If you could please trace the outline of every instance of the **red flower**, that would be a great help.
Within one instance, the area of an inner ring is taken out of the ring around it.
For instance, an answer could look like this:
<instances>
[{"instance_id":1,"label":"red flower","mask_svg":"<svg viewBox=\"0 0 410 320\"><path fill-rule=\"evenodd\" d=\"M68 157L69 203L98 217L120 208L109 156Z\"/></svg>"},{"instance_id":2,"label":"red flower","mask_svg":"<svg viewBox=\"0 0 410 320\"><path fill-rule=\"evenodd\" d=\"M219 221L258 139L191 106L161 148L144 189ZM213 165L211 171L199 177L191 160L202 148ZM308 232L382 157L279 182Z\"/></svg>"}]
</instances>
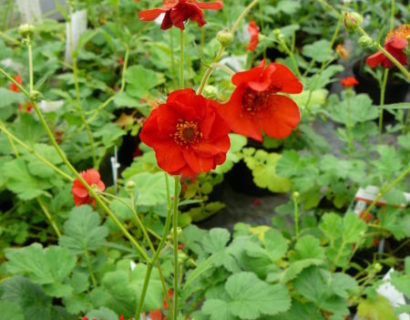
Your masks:
<instances>
[{"instance_id":1,"label":"red flower","mask_svg":"<svg viewBox=\"0 0 410 320\"><path fill-rule=\"evenodd\" d=\"M393 56L403 65L408 65L408 60L407 55L404 51L408 44L408 40L407 39L410 35L410 24L405 24L393 30L387 35L384 47L389 53ZM392 62L380 51L370 56L366 60L367 64L372 68L374 68L380 64L385 68L391 68L394 66Z\"/></svg>"},{"instance_id":2,"label":"red flower","mask_svg":"<svg viewBox=\"0 0 410 320\"><path fill-rule=\"evenodd\" d=\"M228 122L234 132L244 135L259 141L263 141L262 130L270 137L278 139L285 138L290 135L292 131L298 124L300 120L300 113L298 107L295 102L288 97L279 93L287 93L292 94L299 93L303 90L303 86L292 72L284 65L276 63L271 63L265 69L265 60L258 66L248 71L236 73L232 79L233 84L237 87L231 97L229 102L219 108L220 115Z\"/></svg>"},{"instance_id":3,"label":"red flower","mask_svg":"<svg viewBox=\"0 0 410 320\"><path fill-rule=\"evenodd\" d=\"M9 86L9 88L12 92L13 91L17 93L21 91L20 90L16 84L15 83L11 83ZM16 82L21 85L22 83L22 79L20 75L18 74L13 77Z\"/></svg>"},{"instance_id":4,"label":"red flower","mask_svg":"<svg viewBox=\"0 0 410 320\"><path fill-rule=\"evenodd\" d=\"M72 192L74 200L76 206L80 206L84 204L92 203L95 207L95 199L91 198L86 187L82 183L79 179L76 179L73 184L72 188ZM81 173L82 178L91 186L97 186L102 193L105 189L105 184L101 180L100 175L98 171L94 169L90 169L82 172Z\"/></svg>"},{"instance_id":5,"label":"red flower","mask_svg":"<svg viewBox=\"0 0 410 320\"><path fill-rule=\"evenodd\" d=\"M178 246L178 250L183 250L185 246L184 244L179 244Z\"/></svg>"},{"instance_id":6,"label":"red flower","mask_svg":"<svg viewBox=\"0 0 410 320\"><path fill-rule=\"evenodd\" d=\"M230 146L229 133L229 127L217 112L217 102L207 99L200 95L196 95L193 89L184 89L175 91L169 95L166 103L161 105L152 112L144 124L140 135L141 141L154 149L159 167L173 175L191 176L203 172L208 172L225 161L227 152Z\"/></svg>"},{"instance_id":7,"label":"red flower","mask_svg":"<svg viewBox=\"0 0 410 320\"><path fill-rule=\"evenodd\" d=\"M253 51L256 49L259 42L259 29L255 21L252 20L249 24L248 29L249 34L250 32L251 37L249 45L246 48L246 50Z\"/></svg>"},{"instance_id":8,"label":"red flower","mask_svg":"<svg viewBox=\"0 0 410 320\"><path fill-rule=\"evenodd\" d=\"M150 316L151 320L162 320L162 313L160 309L155 309L157 310L150 311Z\"/></svg>"},{"instance_id":9,"label":"red flower","mask_svg":"<svg viewBox=\"0 0 410 320\"><path fill-rule=\"evenodd\" d=\"M195 21L200 27L206 24L205 18L202 10L218 10L222 9L224 5L222 1L209 2L207 3L194 0L163 0L164 5L160 8L146 10L139 12L139 18L143 21L152 21L158 18L163 12L165 15L161 25L161 29L166 30L174 26L184 30L184 22L188 20Z\"/></svg>"},{"instance_id":10,"label":"red flower","mask_svg":"<svg viewBox=\"0 0 410 320\"><path fill-rule=\"evenodd\" d=\"M340 80L341 84L346 88L350 88L355 86L359 84L359 83L356 78L352 77L347 77Z\"/></svg>"}]
</instances>

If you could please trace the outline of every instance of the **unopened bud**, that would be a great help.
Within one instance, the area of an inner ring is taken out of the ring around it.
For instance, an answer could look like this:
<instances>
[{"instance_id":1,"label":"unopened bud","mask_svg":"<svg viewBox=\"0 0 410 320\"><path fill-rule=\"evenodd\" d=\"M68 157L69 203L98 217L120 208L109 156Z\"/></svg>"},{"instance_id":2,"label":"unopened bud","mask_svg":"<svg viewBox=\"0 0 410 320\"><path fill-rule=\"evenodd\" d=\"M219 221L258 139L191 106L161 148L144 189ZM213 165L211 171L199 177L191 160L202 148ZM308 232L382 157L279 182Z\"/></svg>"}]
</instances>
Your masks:
<instances>
[{"instance_id":1,"label":"unopened bud","mask_svg":"<svg viewBox=\"0 0 410 320\"><path fill-rule=\"evenodd\" d=\"M126 182L125 187L126 188L128 192L132 192L134 190L135 186L136 185L134 181L130 180Z\"/></svg>"},{"instance_id":2,"label":"unopened bud","mask_svg":"<svg viewBox=\"0 0 410 320\"><path fill-rule=\"evenodd\" d=\"M374 40L371 37L364 35L360 37L358 41L359 45L363 48L372 48L375 44Z\"/></svg>"},{"instance_id":3,"label":"unopened bud","mask_svg":"<svg viewBox=\"0 0 410 320\"><path fill-rule=\"evenodd\" d=\"M34 26L29 24L23 24L25 25L21 25L18 29L18 33L23 37L31 36L33 34L34 30Z\"/></svg>"},{"instance_id":4,"label":"unopened bud","mask_svg":"<svg viewBox=\"0 0 410 320\"><path fill-rule=\"evenodd\" d=\"M348 31L355 31L359 26L360 28L363 22L363 18L359 13L355 12L345 12L344 17L344 22L345 26Z\"/></svg>"},{"instance_id":5,"label":"unopened bud","mask_svg":"<svg viewBox=\"0 0 410 320\"><path fill-rule=\"evenodd\" d=\"M300 193L296 191L296 192L293 193L293 195L294 199L298 199L300 197Z\"/></svg>"},{"instance_id":6,"label":"unopened bud","mask_svg":"<svg viewBox=\"0 0 410 320\"><path fill-rule=\"evenodd\" d=\"M285 37L281 31L280 29L276 29L273 31L273 35L275 39L276 40L281 43L283 43L285 41Z\"/></svg>"},{"instance_id":7,"label":"unopened bud","mask_svg":"<svg viewBox=\"0 0 410 320\"><path fill-rule=\"evenodd\" d=\"M226 47L230 45L233 41L234 37L232 33L233 32L227 31L220 31L219 33L218 31L217 38L218 42L224 47Z\"/></svg>"},{"instance_id":8,"label":"unopened bud","mask_svg":"<svg viewBox=\"0 0 410 320\"><path fill-rule=\"evenodd\" d=\"M30 92L30 100L35 103L39 102L41 98L41 93L38 91L34 90Z\"/></svg>"}]
</instances>

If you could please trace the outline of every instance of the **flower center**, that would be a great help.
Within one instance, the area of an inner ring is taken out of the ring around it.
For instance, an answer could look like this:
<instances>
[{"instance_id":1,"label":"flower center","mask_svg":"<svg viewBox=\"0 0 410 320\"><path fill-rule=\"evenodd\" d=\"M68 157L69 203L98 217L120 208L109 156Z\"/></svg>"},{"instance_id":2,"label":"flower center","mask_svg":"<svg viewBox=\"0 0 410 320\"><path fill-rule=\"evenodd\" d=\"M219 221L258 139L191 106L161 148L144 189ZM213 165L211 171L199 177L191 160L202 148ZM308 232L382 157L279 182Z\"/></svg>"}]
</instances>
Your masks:
<instances>
[{"instance_id":1,"label":"flower center","mask_svg":"<svg viewBox=\"0 0 410 320\"><path fill-rule=\"evenodd\" d=\"M242 106L245 110L251 114L254 114L266 108L268 99L271 94L270 90L261 92L258 92L252 89L248 88L245 92L242 98Z\"/></svg>"},{"instance_id":2,"label":"flower center","mask_svg":"<svg viewBox=\"0 0 410 320\"><path fill-rule=\"evenodd\" d=\"M179 145L184 146L188 146L195 143L199 142L202 137L202 132L200 131L198 123L194 121L179 120L177 123L175 132L173 135L174 141Z\"/></svg>"}]
</instances>

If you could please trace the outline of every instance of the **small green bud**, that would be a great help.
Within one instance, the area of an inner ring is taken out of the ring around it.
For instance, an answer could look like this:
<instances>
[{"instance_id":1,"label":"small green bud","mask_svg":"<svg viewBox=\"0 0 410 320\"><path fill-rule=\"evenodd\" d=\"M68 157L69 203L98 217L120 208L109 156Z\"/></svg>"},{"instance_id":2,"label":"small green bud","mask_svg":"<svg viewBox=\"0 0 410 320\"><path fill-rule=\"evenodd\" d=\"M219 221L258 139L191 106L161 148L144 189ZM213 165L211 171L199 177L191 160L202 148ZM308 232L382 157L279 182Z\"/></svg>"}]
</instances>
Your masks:
<instances>
[{"instance_id":1,"label":"small green bud","mask_svg":"<svg viewBox=\"0 0 410 320\"><path fill-rule=\"evenodd\" d=\"M348 31L356 31L359 26L360 28L363 22L363 18L359 13L355 12L345 12L344 17L344 22L345 26Z\"/></svg>"},{"instance_id":2,"label":"small green bud","mask_svg":"<svg viewBox=\"0 0 410 320\"><path fill-rule=\"evenodd\" d=\"M23 24L25 25L21 25L18 29L18 33L23 37L27 37L32 35L34 31L34 26L29 24Z\"/></svg>"},{"instance_id":3,"label":"small green bud","mask_svg":"<svg viewBox=\"0 0 410 320\"><path fill-rule=\"evenodd\" d=\"M188 256L183 252L179 251L178 254L178 260L179 264L182 264L187 260Z\"/></svg>"},{"instance_id":4,"label":"small green bud","mask_svg":"<svg viewBox=\"0 0 410 320\"><path fill-rule=\"evenodd\" d=\"M285 37L281 31L280 29L275 29L273 32L274 39L278 41L280 43L284 43L285 41Z\"/></svg>"},{"instance_id":5,"label":"small green bud","mask_svg":"<svg viewBox=\"0 0 410 320\"><path fill-rule=\"evenodd\" d=\"M293 193L293 195L294 199L298 199L300 197L300 193L296 191L296 192Z\"/></svg>"},{"instance_id":6,"label":"small green bud","mask_svg":"<svg viewBox=\"0 0 410 320\"><path fill-rule=\"evenodd\" d=\"M380 263L376 263L374 266L374 269L376 273L380 272L382 269L382 265Z\"/></svg>"},{"instance_id":7,"label":"small green bud","mask_svg":"<svg viewBox=\"0 0 410 320\"><path fill-rule=\"evenodd\" d=\"M204 94L208 96L216 96L218 92L218 90L215 86L207 85L204 89Z\"/></svg>"},{"instance_id":8,"label":"small green bud","mask_svg":"<svg viewBox=\"0 0 410 320\"><path fill-rule=\"evenodd\" d=\"M30 92L30 100L35 103L39 102L41 97L41 93L39 91L33 90L34 91Z\"/></svg>"},{"instance_id":9,"label":"small green bud","mask_svg":"<svg viewBox=\"0 0 410 320\"><path fill-rule=\"evenodd\" d=\"M360 37L358 41L359 45L363 48L372 48L375 44L374 40L371 37L364 35Z\"/></svg>"},{"instance_id":10,"label":"small green bud","mask_svg":"<svg viewBox=\"0 0 410 320\"><path fill-rule=\"evenodd\" d=\"M219 33L218 31L217 38L218 42L224 47L226 47L230 45L233 41L234 40L234 36L233 36L232 32L228 31L220 31Z\"/></svg>"},{"instance_id":11,"label":"small green bud","mask_svg":"<svg viewBox=\"0 0 410 320\"><path fill-rule=\"evenodd\" d=\"M130 180L126 182L125 187L128 192L133 192L134 189L136 184L135 183L134 181Z\"/></svg>"}]
</instances>

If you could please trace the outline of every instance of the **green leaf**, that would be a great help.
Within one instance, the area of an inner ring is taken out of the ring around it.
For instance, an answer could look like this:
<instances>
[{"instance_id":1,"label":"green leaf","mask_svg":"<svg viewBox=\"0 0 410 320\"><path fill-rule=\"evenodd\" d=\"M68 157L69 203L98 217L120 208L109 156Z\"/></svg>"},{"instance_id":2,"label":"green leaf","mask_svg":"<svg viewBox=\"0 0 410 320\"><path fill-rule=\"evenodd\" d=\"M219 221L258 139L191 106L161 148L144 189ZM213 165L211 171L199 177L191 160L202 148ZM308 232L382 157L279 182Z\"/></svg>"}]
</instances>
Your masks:
<instances>
[{"instance_id":1,"label":"green leaf","mask_svg":"<svg viewBox=\"0 0 410 320\"><path fill-rule=\"evenodd\" d=\"M255 274L247 272L240 272L229 277L225 285L225 289L229 296L229 306L232 314L242 319L257 319L261 314L272 315L285 311L290 308L290 299L288 291L285 286L277 285L270 285L258 279Z\"/></svg>"},{"instance_id":2,"label":"green leaf","mask_svg":"<svg viewBox=\"0 0 410 320\"><path fill-rule=\"evenodd\" d=\"M394 310L390 303L388 299L382 296L378 295L375 299L369 299L361 301L358 307L358 313L357 313L360 318L367 319L373 319L394 320L398 320L397 316L394 314Z\"/></svg>"},{"instance_id":3,"label":"green leaf","mask_svg":"<svg viewBox=\"0 0 410 320\"><path fill-rule=\"evenodd\" d=\"M209 233L202 241L203 246L206 252L211 253L211 254L218 251L223 250L230 239L230 233L225 229L219 228L215 228L211 230L210 229Z\"/></svg>"},{"instance_id":4,"label":"green leaf","mask_svg":"<svg viewBox=\"0 0 410 320\"><path fill-rule=\"evenodd\" d=\"M0 109L6 107L11 106L15 106L16 111L18 108L19 103L23 103L25 100L24 95L21 93L16 93L12 91L5 88L0 88Z\"/></svg>"},{"instance_id":5,"label":"green leaf","mask_svg":"<svg viewBox=\"0 0 410 320\"><path fill-rule=\"evenodd\" d=\"M114 320L118 320L118 315L110 309L103 307L102 308L88 312L86 316L89 319L95 319Z\"/></svg>"},{"instance_id":6,"label":"green leaf","mask_svg":"<svg viewBox=\"0 0 410 320\"><path fill-rule=\"evenodd\" d=\"M235 319L235 316L241 319L257 319L264 315L274 315L286 311L290 308L290 299L288 291L283 285L270 285L259 279L254 273L246 272L240 272L229 277L225 285L226 295L226 299L210 299L206 301L202 309L203 312L210 315L211 319L218 319L220 313L223 319Z\"/></svg>"},{"instance_id":7,"label":"green leaf","mask_svg":"<svg viewBox=\"0 0 410 320\"><path fill-rule=\"evenodd\" d=\"M333 51L331 48L331 43L327 40L319 40L311 44L307 45L304 46L302 51L304 56L305 56L314 60L318 62L324 62L330 59L331 56Z\"/></svg>"},{"instance_id":8,"label":"green leaf","mask_svg":"<svg viewBox=\"0 0 410 320\"><path fill-rule=\"evenodd\" d=\"M17 304L23 311L25 319L55 320L51 299L45 295L40 286L34 284L25 278L19 277L14 277L3 282L0 286L0 292L2 292L0 301L9 304ZM15 319L13 317L4 319L5 320ZM0 312L1 316L4 312Z\"/></svg>"},{"instance_id":9,"label":"green leaf","mask_svg":"<svg viewBox=\"0 0 410 320\"><path fill-rule=\"evenodd\" d=\"M253 176L255 184L259 187L268 189L273 192L288 192L290 189L290 181L286 178L279 176L276 170L277 163L281 157L281 155L276 153L268 153L263 150L259 150L251 157L245 157L244 159L246 164L252 171Z\"/></svg>"},{"instance_id":10,"label":"green leaf","mask_svg":"<svg viewBox=\"0 0 410 320\"><path fill-rule=\"evenodd\" d=\"M147 206L147 207L159 205L167 203L166 196L167 194L166 189L166 185L164 175L161 171L156 173L140 173L131 177L130 180L135 181L136 199L136 205L139 206ZM170 184L170 194L174 194L173 188L173 184Z\"/></svg>"},{"instance_id":11,"label":"green leaf","mask_svg":"<svg viewBox=\"0 0 410 320\"><path fill-rule=\"evenodd\" d=\"M125 75L126 82L128 83L127 90L128 94L134 97L142 98L148 95L150 90L159 85L165 82L165 78L163 74L147 69L140 65L136 65L138 66L133 66L128 69Z\"/></svg>"},{"instance_id":12,"label":"green leaf","mask_svg":"<svg viewBox=\"0 0 410 320\"><path fill-rule=\"evenodd\" d=\"M6 258L9 260L6 264L6 268L8 272L14 275L27 275L34 283L46 285L47 284L59 284L69 276L75 265L76 260L69 251L68 249L55 246L52 246L45 249L44 250L40 244L32 244L31 246L18 249L10 249L6 250Z\"/></svg>"},{"instance_id":13,"label":"green leaf","mask_svg":"<svg viewBox=\"0 0 410 320\"><path fill-rule=\"evenodd\" d=\"M28 163L28 168L31 174L38 177L43 178L49 178L55 175L55 171L49 167L45 165L42 161L30 154L27 154L25 157ZM55 165L61 164L62 162L61 158L59 157L57 152L55 151L54 147L44 144L35 144L34 147L35 152L42 156L50 162Z\"/></svg>"},{"instance_id":14,"label":"green leaf","mask_svg":"<svg viewBox=\"0 0 410 320\"><path fill-rule=\"evenodd\" d=\"M294 261L297 260L312 259L316 259L323 260L325 257L324 248L320 246L319 240L311 235L307 235L299 239L298 240L295 247L295 253L290 260Z\"/></svg>"},{"instance_id":15,"label":"green leaf","mask_svg":"<svg viewBox=\"0 0 410 320\"><path fill-rule=\"evenodd\" d=\"M105 244L105 240L109 233L107 228L103 226L100 226L101 222L99 215L95 212L94 212L90 206L81 206L73 209L64 225L64 233L59 240L60 245L69 249L75 254L85 252L85 250L90 251L96 251Z\"/></svg>"},{"instance_id":16,"label":"green leaf","mask_svg":"<svg viewBox=\"0 0 410 320\"><path fill-rule=\"evenodd\" d=\"M22 309L18 304L11 302L0 301L0 320L25 320L24 314Z\"/></svg>"},{"instance_id":17,"label":"green leaf","mask_svg":"<svg viewBox=\"0 0 410 320\"><path fill-rule=\"evenodd\" d=\"M282 258L286 253L288 249L288 242L278 230L272 229L265 233L264 240L265 246L271 260L275 262Z\"/></svg>"},{"instance_id":18,"label":"green leaf","mask_svg":"<svg viewBox=\"0 0 410 320\"><path fill-rule=\"evenodd\" d=\"M30 174L28 167L26 163L23 159L19 158L9 162L4 165L3 168L5 176L8 178L7 185L8 188L15 193L16 193L21 200L31 200L36 198L42 195L48 195L48 193L44 191L52 186L48 181L42 179L36 178Z\"/></svg>"}]
</instances>

